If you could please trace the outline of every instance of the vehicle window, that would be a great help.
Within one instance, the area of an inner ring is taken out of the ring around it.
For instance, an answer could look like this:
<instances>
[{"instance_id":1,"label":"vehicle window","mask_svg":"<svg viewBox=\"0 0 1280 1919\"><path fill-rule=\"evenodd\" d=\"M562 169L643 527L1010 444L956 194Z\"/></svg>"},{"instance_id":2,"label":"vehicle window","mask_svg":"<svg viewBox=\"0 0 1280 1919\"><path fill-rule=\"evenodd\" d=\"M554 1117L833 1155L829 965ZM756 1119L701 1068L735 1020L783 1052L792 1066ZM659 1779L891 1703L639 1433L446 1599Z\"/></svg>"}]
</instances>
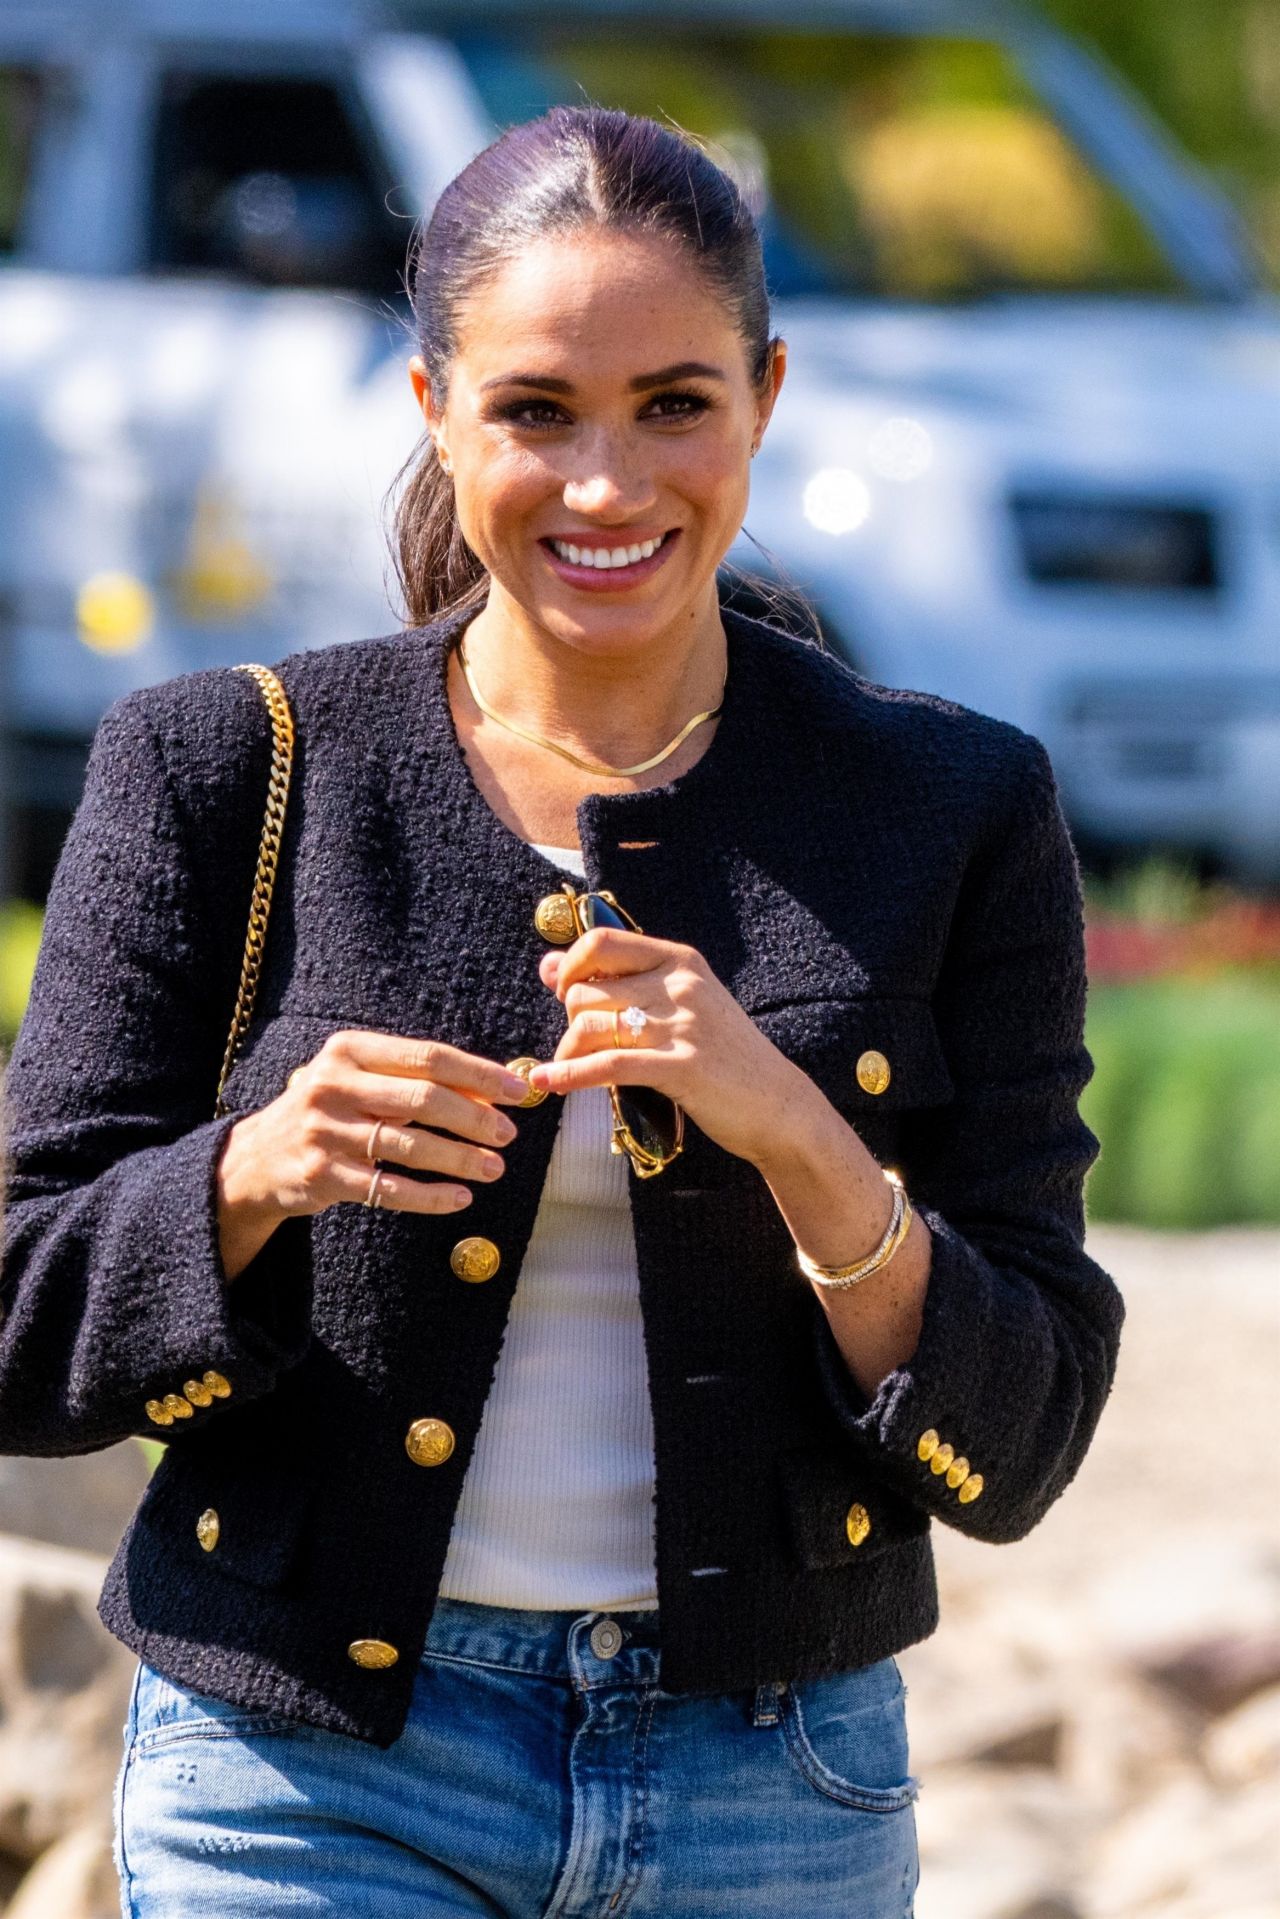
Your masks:
<instances>
[{"instance_id":1,"label":"vehicle window","mask_svg":"<svg viewBox=\"0 0 1280 1919\"><path fill-rule=\"evenodd\" d=\"M529 117L556 101L591 100L672 120L704 140L747 189L763 231L771 290L780 295L866 294L915 300L963 300L1006 291L1176 291L1180 282L1152 236L1117 191L1096 172L1032 93L1007 50L993 43L952 38L818 31L664 27L660 36L611 23L607 34L542 20L498 33L459 28L455 36L486 104L499 125Z\"/></svg>"},{"instance_id":2,"label":"vehicle window","mask_svg":"<svg viewBox=\"0 0 1280 1919\"><path fill-rule=\"evenodd\" d=\"M149 261L153 269L223 274L261 284L358 288L394 298L400 291L411 221L385 204L394 184L382 165L371 130L354 118L338 89L318 80L221 77L178 72L167 75L161 90L154 156L155 180Z\"/></svg>"},{"instance_id":3,"label":"vehicle window","mask_svg":"<svg viewBox=\"0 0 1280 1919\"><path fill-rule=\"evenodd\" d=\"M0 255L13 253L19 244L21 224L28 193L36 133L45 90L40 76L32 70L0 64Z\"/></svg>"}]
</instances>

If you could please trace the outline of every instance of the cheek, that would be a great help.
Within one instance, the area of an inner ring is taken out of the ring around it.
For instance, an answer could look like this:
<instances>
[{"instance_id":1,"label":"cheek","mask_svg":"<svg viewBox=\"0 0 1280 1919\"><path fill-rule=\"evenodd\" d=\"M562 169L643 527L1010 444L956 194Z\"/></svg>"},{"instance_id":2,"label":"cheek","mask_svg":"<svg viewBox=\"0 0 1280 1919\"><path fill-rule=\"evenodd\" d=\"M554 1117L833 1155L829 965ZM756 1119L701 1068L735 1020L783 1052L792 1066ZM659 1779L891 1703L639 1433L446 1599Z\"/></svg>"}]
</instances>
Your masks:
<instances>
[{"instance_id":1,"label":"cheek","mask_svg":"<svg viewBox=\"0 0 1280 1919\"><path fill-rule=\"evenodd\" d=\"M667 463L667 477L672 489L697 506L709 521L717 522L745 509L748 486L748 477L738 442L726 431L692 436L672 449L672 456Z\"/></svg>"},{"instance_id":2,"label":"cheek","mask_svg":"<svg viewBox=\"0 0 1280 1919\"><path fill-rule=\"evenodd\" d=\"M483 550L522 537L524 524L558 489L555 477L535 452L500 444L478 446L466 461L455 466L455 496L459 521L469 544L483 556Z\"/></svg>"}]
</instances>

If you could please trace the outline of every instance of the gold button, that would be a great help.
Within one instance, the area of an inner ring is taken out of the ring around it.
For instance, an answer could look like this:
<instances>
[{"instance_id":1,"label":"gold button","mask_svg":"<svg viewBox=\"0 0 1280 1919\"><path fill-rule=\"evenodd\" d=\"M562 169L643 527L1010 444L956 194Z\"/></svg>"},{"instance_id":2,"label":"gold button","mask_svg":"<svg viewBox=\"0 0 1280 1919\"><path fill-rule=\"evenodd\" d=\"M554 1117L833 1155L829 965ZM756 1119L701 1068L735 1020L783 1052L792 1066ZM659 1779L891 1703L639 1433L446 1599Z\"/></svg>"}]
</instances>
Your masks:
<instances>
[{"instance_id":1,"label":"gold button","mask_svg":"<svg viewBox=\"0 0 1280 1919\"><path fill-rule=\"evenodd\" d=\"M947 1470L946 1476L948 1486L953 1489L959 1487L969 1473L969 1461L963 1456L955 1457Z\"/></svg>"},{"instance_id":2,"label":"gold button","mask_svg":"<svg viewBox=\"0 0 1280 1919\"><path fill-rule=\"evenodd\" d=\"M145 1405L145 1409L148 1416L154 1423L160 1426L168 1426L174 1422L174 1416L161 1401L153 1398L148 1400Z\"/></svg>"},{"instance_id":3,"label":"gold button","mask_svg":"<svg viewBox=\"0 0 1280 1919\"><path fill-rule=\"evenodd\" d=\"M928 1461L939 1446L939 1435L935 1429L930 1428L920 1435L917 1447L918 1458L922 1461Z\"/></svg>"},{"instance_id":4,"label":"gold button","mask_svg":"<svg viewBox=\"0 0 1280 1919\"><path fill-rule=\"evenodd\" d=\"M855 1502L849 1508L845 1521L847 1535L851 1544L856 1547L861 1545L871 1531L871 1521L866 1509L861 1503Z\"/></svg>"},{"instance_id":5,"label":"gold button","mask_svg":"<svg viewBox=\"0 0 1280 1919\"><path fill-rule=\"evenodd\" d=\"M528 1089L525 1097L517 1103L516 1110L535 1107L549 1096L549 1088L537 1089L528 1084L529 1071L542 1062L525 1055L505 1062L507 1070L525 1079Z\"/></svg>"},{"instance_id":6,"label":"gold button","mask_svg":"<svg viewBox=\"0 0 1280 1919\"><path fill-rule=\"evenodd\" d=\"M398 1649L390 1643L377 1639L357 1639L350 1643L347 1650L349 1656L357 1665L367 1669L383 1669L394 1665L399 1657Z\"/></svg>"},{"instance_id":7,"label":"gold button","mask_svg":"<svg viewBox=\"0 0 1280 1919\"><path fill-rule=\"evenodd\" d=\"M462 1280L474 1283L487 1281L497 1273L500 1263L499 1249L490 1239L480 1236L469 1236L457 1242L451 1251L450 1262L453 1273Z\"/></svg>"},{"instance_id":8,"label":"gold button","mask_svg":"<svg viewBox=\"0 0 1280 1919\"><path fill-rule=\"evenodd\" d=\"M184 1394L193 1405L200 1407L206 1407L212 1403L213 1394L210 1388L202 1382L194 1380L188 1380L184 1383L183 1390Z\"/></svg>"},{"instance_id":9,"label":"gold button","mask_svg":"<svg viewBox=\"0 0 1280 1919\"><path fill-rule=\"evenodd\" d=\"M971 1473L960 1486L957 1496L960 1503L969 1503L978 1498L983 1488L984 1481L981 1474Z\"/></svg>"},{"instance_id":10,"label":"gold button","mask_svg":"<svg viewBox=\"0 0 1280 1919\"><path fill-rule=\"evenodd\" d=\"M887 1058L879 1050L870 1049L862 1053L857 1062L856 1074L859 1085L865 1091L874 1095L881 1094L889 1084L891 1071Z\"/></svg>"},{"instance_id":11,"label":"gold button","mask_svg":"<svg viewBox=\"0 0 1280 1919\"><path fill-rule=\"evenodd\" d=\"M218 1541L220 1530L219 1516L215 1509L210 1508L202 1512L196 1523L196 1534L201 1547L206 1551L212 1551Z\"/></svg>"},{"instance_id":12,"label":"gold button","mask_svg":"<svg viewBox=\"0 0 1280 1919\"><path fill-rule=\"evenodd\" d=\"M568 945L578 936L570 902L567 895L561 891L543 896L535 909L534 922L539 933L550 943Z\"/></svg>"},{"instance_id":13,"label":"gold button","mask_svg":"<svg viewBox=\"0 0 1280 1919\"><path fill-rule=\"evenodd\" d=\"M948 1443L942 1443L933 1453L930 1462L931 1471L937 1475L941 1475L947 1471L954 1458L954 1448Z\"/></svg>"},{"instance_id":14,"label":"gold button","mask_svg":"<svg viewBox=\"0 0 1280 1919\"><path fill-rule=\"evenodd\" d=\"M217 1398L225 1398L231 1395L231 1386L224 1376L215 1371L206 1371L202 1377L202 1384Z\"/></svg>"},{"instance_id":15,"label":"gold button","mask_svg":"<svg viewBox=\"0 0 1280 1919\"><path fill-rule=\"evenodd\" d=\"M192 1417L194 1410L189 1401L177 1393L171 1393L164 1396L162 1403L172 1416L179 1419Z\"/></svg>"},{"instance_id":16,"label":"gold button","mask_svg":"<svg viewBox=\"0 0 1280 1919\"><path fill-rule=\"evenodd\" d=\"M411 1424L405 1439L406 1450L414 1463L423 1466L437 1466L449 1458L455 1448L455 1436L450 1426L442 1420L432 1417L417 1419Z\"/></svg>"}]
</instances>

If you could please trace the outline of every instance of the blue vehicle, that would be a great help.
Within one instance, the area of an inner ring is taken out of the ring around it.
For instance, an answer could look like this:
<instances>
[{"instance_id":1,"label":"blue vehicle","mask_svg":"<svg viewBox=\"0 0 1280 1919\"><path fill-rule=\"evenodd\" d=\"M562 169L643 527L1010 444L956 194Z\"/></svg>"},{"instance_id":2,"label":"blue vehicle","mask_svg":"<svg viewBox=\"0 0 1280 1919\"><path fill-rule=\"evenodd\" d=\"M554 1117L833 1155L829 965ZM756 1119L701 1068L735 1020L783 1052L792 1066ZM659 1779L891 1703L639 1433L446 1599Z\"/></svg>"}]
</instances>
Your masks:
<instances>
[{"instance_id":1,"label":"blue vehicle","mask_svg":"<svg viewBox=\"0 0 1280 1919\"><path fill-rule=\"evenodd\" d=\"M9 886L39 896L79 789L86 744L104 706L127 687L180 672L393 629L399 618L381 511L385 489L418 438L404 362L412 349L401 275L414 220L495 129L559 99L590 98L671 117L708 142L752 197L764 232L778 325L792 347L788 381L753 476L752 510L732 558L752 576L788 578L809 592L830 643L873 680L933 690L1027 726L1048 745L1083 849L1179 848L1246 880L1280 882L1280 314L1229 206L1094 58L1026 14L976 0L844 0L844 4L564 5L366 6L355 0L138 0L105 11L88 0L7 0L0 32L0 653L10 785Z\"/></svg>"}]
</instances>

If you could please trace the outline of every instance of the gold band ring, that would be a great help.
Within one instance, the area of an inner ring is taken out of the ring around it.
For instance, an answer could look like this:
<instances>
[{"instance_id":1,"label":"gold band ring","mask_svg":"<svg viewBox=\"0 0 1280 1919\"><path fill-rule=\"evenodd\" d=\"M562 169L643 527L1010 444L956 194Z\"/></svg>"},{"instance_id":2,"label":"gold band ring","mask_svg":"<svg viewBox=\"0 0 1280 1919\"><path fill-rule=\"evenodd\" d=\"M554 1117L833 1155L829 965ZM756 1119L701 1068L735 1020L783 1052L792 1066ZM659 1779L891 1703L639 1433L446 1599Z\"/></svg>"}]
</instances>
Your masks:
<instances>
[{"instance_id":1,"label":"gold band ring","mask_svg":"<svg viewBox=\"0 0 1280 1919\"><path fill-rule=\"evenodd\" d=\"M373 1125L366 1150L366 1156L371 1162L378 1158L377 1150L377 1137L385 1122L380 1120Z\"/></svg>"},{"instance_id":2,"label":"gold band ring","mask_svg":"<svg viewBox=\"0 0 1280 1919\"><path fill-rule=\"evenodd\" d=\"M384 1170L380 1165L375 1167L370 1183L368 1192L363 1202L365 1206L375 1209L379 1208L381 1204L379 1189L381 1181L384 1175Z\"/></svg>"}]
</instances>

